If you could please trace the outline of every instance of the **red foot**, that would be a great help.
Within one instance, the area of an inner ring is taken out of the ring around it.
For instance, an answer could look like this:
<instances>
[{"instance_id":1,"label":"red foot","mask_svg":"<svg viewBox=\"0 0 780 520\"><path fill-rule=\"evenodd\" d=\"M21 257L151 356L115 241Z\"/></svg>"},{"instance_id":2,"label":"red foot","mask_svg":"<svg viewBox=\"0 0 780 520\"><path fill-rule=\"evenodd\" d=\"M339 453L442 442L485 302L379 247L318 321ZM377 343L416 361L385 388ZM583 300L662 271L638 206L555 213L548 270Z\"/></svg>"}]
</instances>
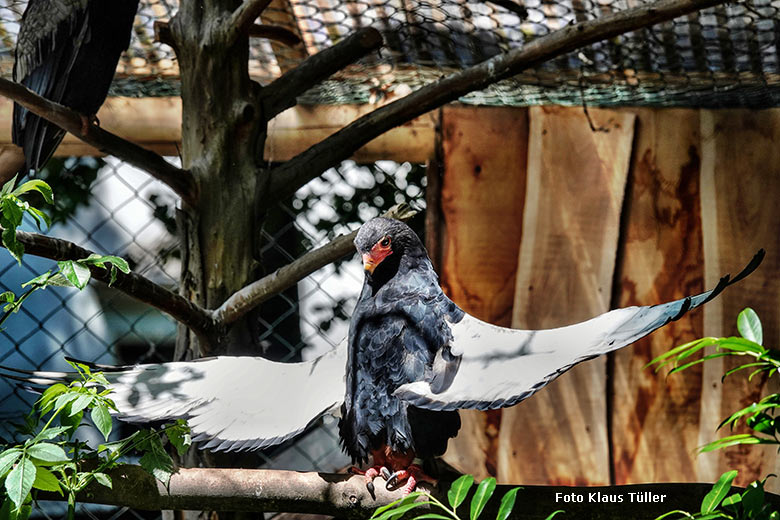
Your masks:
<instances>
[{"instance_id":1,"label":"red foot","mask_svg":"<svg viewBox=\"0 0 780 520\"><path fill-rule=\"evenodd\" d=\"M354 466L349 468L349 471L354 474L364 475L367 489L373 496L375 487L372 480L381 474L386 481L390 476L390 471L385 466L375 465L364 471Z\"/></svg>"},{"instance_id":2,"label":"red foot","mask_svg":"<svg viewBox=\"0 0 780 520\"><path fill-rule=\"evenodd\" d=\"M405 496L412 492L416 487L419 482L424 481L435 485L437 484L437 480L425 474L420 466L411 463L406 470L401 470L397 471L387 479L387 489L391 489L400 482L406 481L406 483L402 489L402 494Z\"/></svg>"}]
</instances>

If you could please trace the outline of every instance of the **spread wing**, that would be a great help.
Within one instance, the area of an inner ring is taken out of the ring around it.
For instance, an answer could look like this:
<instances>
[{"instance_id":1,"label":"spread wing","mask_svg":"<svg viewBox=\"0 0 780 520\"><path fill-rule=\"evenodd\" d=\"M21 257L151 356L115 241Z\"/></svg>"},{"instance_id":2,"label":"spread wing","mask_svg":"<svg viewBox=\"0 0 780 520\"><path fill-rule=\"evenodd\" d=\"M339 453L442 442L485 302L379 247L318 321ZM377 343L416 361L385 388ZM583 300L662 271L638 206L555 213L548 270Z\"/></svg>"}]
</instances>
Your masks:
<instances>
[{"instance_id":1,"label":"spread wing","mask_svg":"<svg viewBox=\"0 0 780 520\"><path fill-rule=\"evenodd\" d=\"M119 419L131 422L161 421L182 418L187 419L195 440L204 442L203 448L226 451L258 449L278 444L302 432L314 421L326 413L336 412L343 401L345 390L346 341L336 348L313 360L299 363L279 363L256 357L217 357L188 362L178 362L120 367L98 366L110 383L113 390L111 396L120 412ZM3 374L3 376L35 385L46 385L73 378L74 374L61 372L27 372L1 367L6 371L24 375Z\"/></svg>"},{"instance_id":2,"label":"spread wing","mask_svg":"<svg viewBox=\"0 0 780 520\"><path fill-rule=\"evenodd\" d=\"M395 394L418 407L434 410L450 410L465 408L485 410L511 406L529 397L564 372L581 362L621 348L634 342L671 321L678 319L689 310L708 302L727 287L751 273L763 259L764 251L760 250L742 272L733 279L726 275L714 289L698 295L659 305L616 309L584 322L560 328L534 331L503 328L486 323L466 314L461 321L451 324L453 339L449 351L461 361L445 389L433 388L430 382L419 381L399 387Z\"/></svg>"}]
</instances>

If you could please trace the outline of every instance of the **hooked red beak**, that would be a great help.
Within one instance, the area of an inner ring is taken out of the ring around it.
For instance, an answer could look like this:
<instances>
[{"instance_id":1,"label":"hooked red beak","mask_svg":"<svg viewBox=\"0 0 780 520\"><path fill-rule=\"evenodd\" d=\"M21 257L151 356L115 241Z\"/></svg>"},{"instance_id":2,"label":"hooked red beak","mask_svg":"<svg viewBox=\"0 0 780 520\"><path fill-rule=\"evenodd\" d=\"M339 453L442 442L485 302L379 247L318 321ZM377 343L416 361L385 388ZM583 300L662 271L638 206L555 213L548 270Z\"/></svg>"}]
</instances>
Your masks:
<instances>
[{"instance_id":1,"label":"hooked red beak","mask_svg":"<svg viewBox=\"0 0 780 520\"><path fill-rule=\"evenodd\" d=\"M391 253L391 249L386 249L382 250L375 247L372 251L362 254L362 259L364 267L364 270L371 274L372 274L378 265Z\"/></svg>"}]
</instances>

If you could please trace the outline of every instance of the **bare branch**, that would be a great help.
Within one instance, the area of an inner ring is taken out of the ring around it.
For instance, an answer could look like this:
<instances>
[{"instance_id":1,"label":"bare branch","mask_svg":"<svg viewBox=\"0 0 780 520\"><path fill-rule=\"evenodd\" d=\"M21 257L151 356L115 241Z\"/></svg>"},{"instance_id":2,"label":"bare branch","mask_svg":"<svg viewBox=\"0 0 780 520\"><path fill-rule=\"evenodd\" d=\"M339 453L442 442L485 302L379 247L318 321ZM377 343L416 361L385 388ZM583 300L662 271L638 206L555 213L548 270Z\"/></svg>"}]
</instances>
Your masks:
<instances>
[{"instance_id":1,"label":"bare branch","mask_svg":"<svg viewBox=\"0 0 780 520\"><path fill-rule=\"evenodd\" d=\"M341 235L322 247L311 251L264 277L246 286L233 294L218 308L214 312L214 322L223 325L228 325L236 321L248 312L273 296L288 288L315 271L353 252L354 248L353 243L357 230L345 235ZM391 209L382 216L404 220L410 220L417 212L404 205L397 205Z\"/></svg>"},{"instance_id":2,"label":"bare branch","mask_svg":"<svg viewBox=\"0 0 780 520\"><path fill-rule=\"evenodd\" d=\"M138 300L165 312L197 333L204 334L213 330L215 326L211 312L202 308L196 304L136 273L125 274L119 271L112 287ZM17 231L17 240L24 245L25 253L59 261L66 260L76 260L86 258L94 253L69 241L32 233ZM110 283L110 270L91 266L90 270L94 278L105 283Z\"/></svg>"},{"instance_id":3,"label":"bare branch","mask_svg":"<svg viewBox=\"0 0 780 520\"><path fill-rule=\"evenodd\" d=\"M20 84L0 78L0 94L18 103L37 115L59 126L85 142L104 152L112 155L143 170L168 185L184 200L192 205L196 200L196 187L192 174L169 163L159 155L107 131L94 124L85 125L82 115L73 110L43 98Z\"/></svg>"},{"instance_id":4,"label":"bare branch","mask_svg":"<svg viewBox=\"0 0 780 520\"><path fill-rule=\"evenodd\" d=\"M270 4L272 0L244 0L240 6L236 9L228 20L227 24L228 38L228 45L232 44L240 34L249 32L250 28L255 21Z\"/></svg>"},{"instance_id":5,"label":"bare branch","mask_svg":"<svg viewBox=\"0 0 780 520\"><path fill-rule=\"evenodd\" d=\"M373 50L379 49L383 42L381 34L376 29L369 27L360 30L331 47L309 57L299 65L263 88L260 95L264 108L264 117L268 120L283 111L295 105L298 96L329 76L361 58Z\"/></svg>"},{"instance_id":6,"label":"bare branch","mask_svg":"<svg viewBox=\"0 0 780 520\"><path fill-rule=\"evenodd\" d=\"M295 46L301 43L301 38L292 31L284 27L266 24L253 24L249 29L249 36L252 38L263 38L279 42L289 47Z\"/></svg>"},{"instance_id":7,"label":"bare branch","mask_svg":"<svg viewBox=\"0 0 780 520\"><path fill-rule=\"evenodd\" d=\"M168 489L138 466L124 465L108 471L114 485L111 489L94 482L77 495L76 501L121 506L144 510L207 510L259 512L278 511L327 515L347 519L368 518L375 509L402 497L399 490L387 492L380 477L375 481L376 499L368 494L363 476L274 470L226 469L199 468L181 469L171 477ZM673 510L699 511L702 500L713 485L703 483L664 483L585 487L551 486L524 486L517 492L516 505L511 517L517 520L543 519L555 510L564 509L567 517L588 520L608 518L635 518L639 509L643 517L652 518ZM514 486L499 484L481 516L485 518L495 518L501 497ZM441 490L449 485L443 482L436 490L427 488L423 482L419 487L447 504L446 494ZM54 492L40 492L37 499L63 501L64 497ZM767 502L777 507L780 502L778 495L766 493ZM466 519L471 499L466 499L458 512ZM414 513L441 512L419 508Z\"/></svg>"},{"instance_id":8,"label":"bare branch","mask_svg":"<svg viewBox=\"0 0 780 520\"><path fill-rule=\"evenodd\" d=\"M652 4L646 4L566 27L534 40L520 48L499 55L428 85L399 100L384 106L362 117L278 167L271 172L269 195L271 199L285 198L330 167L349 157L359 148L383 133L435 108L534 66L583 46L718 4L725 0L661 0Z\"/></svg>"},{"instance_id":9,"label":"bare branch","mask_svg":"<svg viewBox=\"0 0 780 520\"><path fill-rule=\"evenodd\" d=\"M249 36L253 38L264 38L278 42L290 47L300 44L301 40L299 36L285 27L263 24L252 24L248 30ZM155 41L161 43L174 47L175 43L170 30L169 22L165 21L154 21L154 27Z\"/></svg>"}]
</instances>

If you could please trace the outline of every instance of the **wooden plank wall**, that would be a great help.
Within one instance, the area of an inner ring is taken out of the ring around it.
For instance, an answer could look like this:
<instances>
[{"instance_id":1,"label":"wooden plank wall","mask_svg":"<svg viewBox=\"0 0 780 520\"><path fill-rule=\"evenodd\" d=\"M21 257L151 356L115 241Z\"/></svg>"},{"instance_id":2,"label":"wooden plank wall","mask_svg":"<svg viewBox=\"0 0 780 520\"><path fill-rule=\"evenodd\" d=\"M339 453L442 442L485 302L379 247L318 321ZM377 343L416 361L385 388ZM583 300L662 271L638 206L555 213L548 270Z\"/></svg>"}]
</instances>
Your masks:
<instances>
[{"instance_id":1,"label":"wooden plank wall","mask_svg":"<svg viewBox=\"0 0 780 520\"><path fill-rule=\"evenodd\" d=\"M446 107L442 112L442 163L443 257L442 278L446 290L460 305L482 318L504 325L510 308L514 325L531 328L555 326L579 321L613 307L660 303L712 287L723 274L740 270L760 246L768 251L760 271L710 304L606 360L591 361L519 406L488 415L468 414L462 434L448 452L448 461L467 473L498 475L501 481L529 484L588 484L685 481L714 481L725 469L740 469L740 484L778 471L776 450L750 448L697 457L696 447L730 432L714 432L723 417L769 390L738 377L719 383L724 367L712 364L667 378L642 367L651 359L675 345L705 335L731 335L738 310L750 304L764 320L766 345L780 346L780 182L780 111L701 111L685 109L589 110L597 132L591 131L582 109L554 107L492 110ZM510 174L501 158L509 149L515 158L527 156L526 166L514 165ZM507 232L513 219L523 233ZM511 301L506 295L506 287L515 287ZM515 247L520 261L513 261L510 250ZM524 194L524 199L508 197L508 193ZM780 487L770 478L769 487L777 491ZM473 165L482 165L477 177Z\"/></svg>"}]
</instances>

